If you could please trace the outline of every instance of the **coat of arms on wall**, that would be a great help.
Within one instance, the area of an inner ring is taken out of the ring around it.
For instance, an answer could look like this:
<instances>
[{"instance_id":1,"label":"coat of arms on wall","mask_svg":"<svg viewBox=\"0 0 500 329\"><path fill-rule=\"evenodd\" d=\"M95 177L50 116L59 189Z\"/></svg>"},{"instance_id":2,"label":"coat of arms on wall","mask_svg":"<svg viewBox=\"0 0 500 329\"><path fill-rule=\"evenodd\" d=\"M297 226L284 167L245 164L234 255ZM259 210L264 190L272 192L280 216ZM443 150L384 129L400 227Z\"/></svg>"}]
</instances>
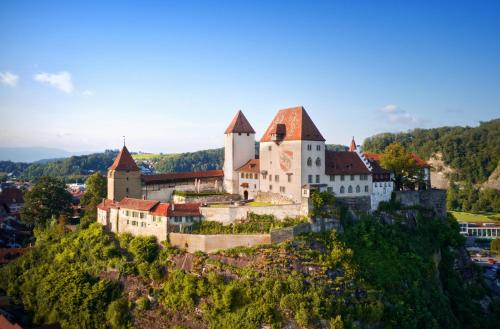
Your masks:
<instances>
[{"instance_id":1,"label":"coat of arms on wall","mask_svg":"<svg viewBox=\"0 0 500 329\"><path fill-rule=\"evenodd\" d=\"M292 151L288 150L284 150L280 152L280 166L282 170L286 172L290 171L291 167L292 167L293 153Z\"/></svg>"}]
</instances>

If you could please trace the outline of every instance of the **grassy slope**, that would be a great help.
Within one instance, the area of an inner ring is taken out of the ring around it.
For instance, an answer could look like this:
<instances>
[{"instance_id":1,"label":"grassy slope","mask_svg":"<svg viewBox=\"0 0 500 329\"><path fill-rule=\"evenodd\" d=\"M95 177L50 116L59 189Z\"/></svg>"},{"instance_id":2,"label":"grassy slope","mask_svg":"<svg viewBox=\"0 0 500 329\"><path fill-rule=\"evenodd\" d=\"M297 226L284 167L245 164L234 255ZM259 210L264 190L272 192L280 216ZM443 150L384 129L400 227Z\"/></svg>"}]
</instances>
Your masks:
<instances>
[{"instance_id":1,"label":"grassy slope","mask_svg":"<svg viewBox=\"0 0 500 329\"><path fill-rule=\"evenodd\" d=\"M478 214L466 212L451 211L451 212L456 219L457 221L474 222L480 223L483 222L487 222L500 221L500 213L492 214Z\"/></svg>"}]
</instances>

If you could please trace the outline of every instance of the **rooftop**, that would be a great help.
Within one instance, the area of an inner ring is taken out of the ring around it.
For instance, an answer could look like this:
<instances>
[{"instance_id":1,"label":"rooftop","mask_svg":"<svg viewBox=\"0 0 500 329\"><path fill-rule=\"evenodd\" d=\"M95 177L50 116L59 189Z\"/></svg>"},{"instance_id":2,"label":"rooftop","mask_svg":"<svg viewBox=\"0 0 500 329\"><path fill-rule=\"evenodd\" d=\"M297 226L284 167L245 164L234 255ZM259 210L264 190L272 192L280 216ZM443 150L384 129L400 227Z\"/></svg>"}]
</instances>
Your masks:
<instances>
[{"instance_id":1,"label":"rooftop","mask_svg":"<svg viewBox=\"0 0 500 329\"><path fill-rule=\"evenodd\" d=\"M139 171L139 169L137 165L130 154L126 146L123 146L123 148L115 159L113 163L108 169L109 170L118 170L135 171Z\"/></svg>"},{"instance_id":2,"label":"rooftop","mask_svg":"<svg viewBox=\"0 0 500 329\"><path fill-rule=\"evenodd\" d=\"M234 133L251 133L255 134L254 130L247 119L246 118L241 110L239 110L227 128L225 132L225 134Z\"/></svg>"}]
</instances>

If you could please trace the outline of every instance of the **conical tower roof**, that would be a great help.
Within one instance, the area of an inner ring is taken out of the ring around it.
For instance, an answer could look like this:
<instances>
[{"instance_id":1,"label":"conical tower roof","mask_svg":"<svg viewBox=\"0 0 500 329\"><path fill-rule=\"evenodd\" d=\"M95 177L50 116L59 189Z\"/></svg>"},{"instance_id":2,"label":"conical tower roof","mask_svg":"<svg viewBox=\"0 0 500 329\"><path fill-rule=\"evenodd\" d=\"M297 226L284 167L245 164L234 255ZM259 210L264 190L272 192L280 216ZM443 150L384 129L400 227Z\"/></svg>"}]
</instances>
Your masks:
<instances>
[{"instance_id":1,"label":"conical tower roof","mask_svg":"<svg viewBox=\"0 0 500 329\"><path fill-rule=\"evenodd\" d=\"M355 152L357 148L356 142L355 141L353 136L349 149L350 152Z\"/></svg>"},{"instance_id":2,"label":"conical tower roof","mask_svg":"<svg viewBox=\"0 0 500 329\"><path fill-rule=\"evenodd\" d=\"M234 133L255 133L254 129L252 127L249 122L246 118L241 110L239 110L227 128L225 132L225 134Z\"/></svg>"},{"instance_id":3,"label":"conical tower roof","mask_svg":"<svg viewBox=\"0 0 500 329\"><path fill-rule=\"evenodd\" d=\"M108 169L109 170L120 170L135 171L139 171L139 169L137 165L130 154L126 146L123 146L123 148L115 159L113 163Z\"/></svg>"}]
</instances>

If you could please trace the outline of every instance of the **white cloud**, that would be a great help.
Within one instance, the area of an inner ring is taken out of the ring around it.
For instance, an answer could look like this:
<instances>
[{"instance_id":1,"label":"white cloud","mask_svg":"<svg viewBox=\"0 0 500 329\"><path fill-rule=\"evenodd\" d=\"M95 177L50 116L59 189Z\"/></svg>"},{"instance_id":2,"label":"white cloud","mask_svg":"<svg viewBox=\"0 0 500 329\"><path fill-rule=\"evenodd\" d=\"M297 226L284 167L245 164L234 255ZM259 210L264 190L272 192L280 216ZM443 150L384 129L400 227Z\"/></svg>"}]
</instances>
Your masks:
<instances>
[{"instance_id":1,"label":"white cloud","mask_svg":"<svg viewBox=\"0 0 500 329\"><path fill-rule=\"evenodd\" d=\"M73 86L71 75L68 71L63 71L58 73L53 74L45 73L45 72L34 75L34 80L39 82L48 84L60 90L65 93L69 94L73 92L74 87Z\"/></svg>"},{"instance_id":2,"label":"white cloud","mask_svg":"<svg viewBox=\"0 0 500 329\"><path fill-rule=\"evenodd\" d=\"M414 126L418 125L422 123L422 121L408 112L402 109L398 106L393 104L389 104L380 109L383 114L385 118L389 123L394 124L399 124L403 125Z\"/></svg>"},{"instance_id":3,"label":"white cloud","mask_svg":"<svg viewBox=\"0 0 500 329\"><path fill-rule=\"evenodd\" d=\"M91 90L84 90L82 93L83 96L85 96L89 97L95 95L95 91Z\"/></svg>"},{"instance_id":4,"label":"white cloud","mask_svg":"<svg viewBox=\"0 0 500 329\"><path fill-rule=\"evenodd\" d=\"M19 76L14 74L10 72L0 72L0 83L1 83L8 86L15 87L17 84L19 80Z\"/></svg>"}]
</instances>

